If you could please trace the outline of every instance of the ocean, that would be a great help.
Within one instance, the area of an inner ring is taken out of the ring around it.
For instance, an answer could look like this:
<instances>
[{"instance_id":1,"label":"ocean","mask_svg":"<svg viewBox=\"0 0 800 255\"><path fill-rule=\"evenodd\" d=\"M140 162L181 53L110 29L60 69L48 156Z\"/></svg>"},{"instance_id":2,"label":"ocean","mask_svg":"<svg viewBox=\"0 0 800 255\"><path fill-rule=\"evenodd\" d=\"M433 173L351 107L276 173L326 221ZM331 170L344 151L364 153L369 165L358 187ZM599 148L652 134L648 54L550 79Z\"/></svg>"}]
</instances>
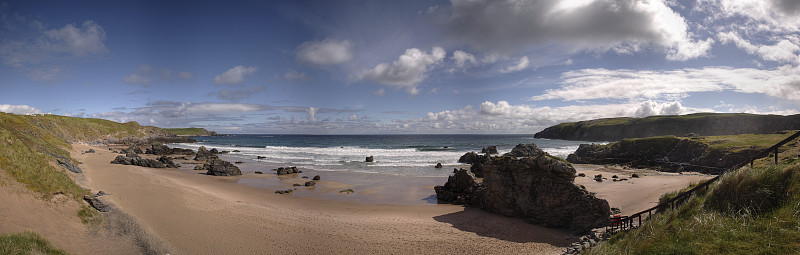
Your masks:
<instances>
[{"instance_id":1,"label":"ocean","mask_svg":"<svg viewBox=\"0 0 800 255\"><path fill-rule=\"evenodd\" d=\"M480 152L482 148L493 145L497 147L500 154L508 152L516 145L522 143L534 143L541 149L552 155L564 158L577 149L580 144L589 142L542 139L533 138L533 135L281 135L241 134L237 135L205 137L193 137L198 143L182 143L169 145L174 147L196 149L202 146L230 151L237 150L241 152L232 152L225 156L232 159L252 160L270 165L294 166L322 171L347 171L367 173L377 173L410 176L447 176L452 173L452 168L469 167L456 161L468 151ZM365 162L366 156L374 156L374 162ZM441 170L433 167L439 162L444 166ZM264 159L256 159L259 155Z\"/></svg>"}]
</instances>

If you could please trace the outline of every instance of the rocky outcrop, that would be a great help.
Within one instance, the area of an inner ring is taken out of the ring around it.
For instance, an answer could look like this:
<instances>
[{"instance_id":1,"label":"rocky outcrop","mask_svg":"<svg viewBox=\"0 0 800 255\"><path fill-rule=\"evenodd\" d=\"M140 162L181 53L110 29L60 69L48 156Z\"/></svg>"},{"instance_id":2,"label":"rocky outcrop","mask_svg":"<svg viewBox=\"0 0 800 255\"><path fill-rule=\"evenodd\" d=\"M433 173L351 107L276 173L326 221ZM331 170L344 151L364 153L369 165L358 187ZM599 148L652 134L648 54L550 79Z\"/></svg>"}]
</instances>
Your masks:
<instances>
[{"instance_id":1,"label":"rocky outcrop","mask_svg":"<svg viewBox=\"0 0 800 255\"><path fill-rule=\"evenodd\" d=\"M143 154L143 153L142 149L138 146L134 145L130 145L127 149L122 149L120 152L120 153L125 154Z\"/></svg>"},{"instance_id":2,"label":"rocky outcrop","mask_svg":"<svg viewBox=\"0 0 800 255\"><path fill-rule=\"evenodd\" d=\"M83 199L89 203L92 207L101 212L107 212L111 209L109 205L103 202L97 198L98 197L88 195L84 195Z\"/></svg>"},{"instance_id":3,"label":"rocky outcrop","mask_svg":"<svg viewBox=\"0 0 800 255\"><path fill-rule=\"evenodd\" d=\"M215 152L217 152L217 149L207 150L205 146L200 146L202 147L199 147L195 157L194 160L201 161L208 161L214 159L218 159L218 157Z\"/></svg>"},{"instance_id":4,"label":"rocky outcrop","mask_svg":"<svg viewBox=\"0 0 800 255\"><path fill-rule=\"evenodd\" d=\"M296 167L280 167L276 169L275 170L277 175L284 175L291 174L300 173L303 171L299 171Z\"/></svg>"},{"instance_id":5,"label":"rocky outcrop","mask_svg":"<svg viewBox=\"0 0 800 255\"><path fill-rule=\"evenodd\" d=\"M218 176L237 176L242 175L241 170L237 167L229 162L221 160L217 158L218 159L213 159L208 161L208 163L204 164L203 169L208 170L207 175Z\"/></svg>"},{"instance_id":6,"label":"rocky outcrop","mask_svg":"<svg viewBox=\"0 0 800 255\"><path fill-rule=\"evenodd\" d=\"M511 152L505 154L502 156L523 157L538 157L544 155L545 153L541 150L534 144L519 144L513 148Z\"/></svg>"},{"instance_id":7,"label":"rocky outcrop","mask_svg":"<svg viewBox=\"0 0 800 255\"><path fill-rule=\"evenodd\" d=\"M628 138L639 138L670 135L681 136L692 133L704 136L729 135L757 133L773 133L779 131L800 129L800 115L783 116L775 115L763 115L736 113L699 113L694 114L675 116L654 116L643 118L621 118L601 119L569 123L564 123L549 127L535 134L534 138L542 138L585 141L617 141Z\"/></svg>"},{"instance_id":8,"label":"rocky outcrop","mask_svg":"<svg viewBox=\"0 0 800 255\"><path fill-rule=\"evenodd\" d=\"M438 199L455 203L479 207L487 211L504 215L525 218L531 222L543 225L557 227L567 227L583 230L605 226L609 223L610 208L607 201L598 198L573 182L576 171L571 165L540 150L533 145L519 145L515 148L519 153L509 153L515 155L535 155L518 157L506 156L493 158L482 164L484 176L482 183L468 170L456 170L454 175L449 177L445 185L435 187Z\"/></svg>"},{"instance_id":9,"label":"rocky outcrop","mask_svg":"<svg viewBox=\"0 0 800 255\"><path fill-rule=\"evenodd\" d=\"M74 173L82 173L82 169L77 166L73 165L68 159L60 157L57 157L57 163L65 168L70 171Z\"/></svg>"},{"instance_id":10,"label":"rocky outcrop","mask_svg":"<svg viewBox=\"0 0 800 255\"><path fill-rule=\"evenodd\" d=\"M475 152L467 152L459 158L458 162L460 163L464 163L471 164L478 162L482 162L486 161L489 157L488 155L482 155L478 154Z\"/></svg>"},{"instance_id":11,"label":"rocky outcrop","mask_svg":"<svg viewBox=\"0 0 800 255\"><path fill-rule=\"evenodd\" d=\"M175 155L173 154L182 155L191 155L195 154L193 150L189 149L175 148L169 148L168 146L161 144L153 144L149 146L151 147L146 149L145 154L162 155Z\"/></svg>"},{"instance_id":12,"label":"rocky outcrop","mask_svg":"<svg viewBox=\"0 0 800 255\"><path fill-rule=\"evenodd\" d=\"M374 162L374 157L372 156L368 156L367 158L366 156L365 162Z\"/></svg>"},{"instance_id":13,"label":"rocky outcrop","mask_svg":"<svg viewBox=\"0 0 800 255\"><path fill-rule=\"evenodd\" d=\"M567 159L570 163L591 164L617 164L640 168L655 168L665 171L696 171L709 174L717 174L746 160L760 152L758 149L743 149L732 151L713 150L709 149L709 145L689 138L681 138L668 136L639 139L628 139L618 142L605 145L591 144L581 144L575 153L569 155Z\"/></svg>"},{"instance_id":14,"label":"rocky outcrop","mask_svg":"<svg viewBox=\"0 0 800 255\"><path fill-rule=\"evenodd\" d=\"M165 168L166 166L161 162L156 160L143 158L136 154L129 153L124 156L118 156L110 163L112 164L133 165L154 168Z\"/></svg>"},{"instance_id":15,"label":"rocky outcrop","mask_svg":"<svg viewBox=\"0 0 800 255\"><path fill-rule=\"evenodd\" d=\"M490 154L498 154L498 152L496 146L489 146L487 147L482 149L481 153L492 155Z\"/></svg>"},{"instance_id":16,"label":"rocky outcrop","mask_svg":"<svg viewBox=\"0 0 800 255\"><path fill-rule=\"evenodd\" d=\"M162 156L156 159L163 164L168 168L178 168L181 166L178 164L174 163L173 158L166 156Z\"/></svg>"}]
</instances>

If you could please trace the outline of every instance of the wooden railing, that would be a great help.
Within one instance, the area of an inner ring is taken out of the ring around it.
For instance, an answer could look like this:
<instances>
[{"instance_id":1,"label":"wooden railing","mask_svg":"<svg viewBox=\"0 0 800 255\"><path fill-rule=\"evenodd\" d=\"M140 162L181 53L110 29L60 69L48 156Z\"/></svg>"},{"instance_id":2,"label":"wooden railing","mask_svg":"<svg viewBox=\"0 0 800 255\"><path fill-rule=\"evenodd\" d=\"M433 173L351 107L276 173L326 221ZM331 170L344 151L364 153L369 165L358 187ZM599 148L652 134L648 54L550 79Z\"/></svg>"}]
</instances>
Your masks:
<instances>
[{"instance_id":1,"label":"wooden railing","mask_svg":"<svg viewBox=\"0 0 800 255\"><path fill-rule=\"evenodd\" d=\"M629 216L625 216L614 218L612 218L612 225L607 228L608 230L615 231L622 231L631 229L640 226L643 221L643 215L645 220L646 219L663 209L670 208L675 208L685 202L699 190L707 191L709 185L720 179L723 174L729 171L737 169L749 163L752 167L755 160L766 156L774 152L774 163L778 165L778 148L795 139L800 137L800 130L792 135L771 147L760 152L748 160L727 169L715 177L703 182L688 190L680 193L674 197L653 207L636 213Z\"/></svg>"}]
</instances>

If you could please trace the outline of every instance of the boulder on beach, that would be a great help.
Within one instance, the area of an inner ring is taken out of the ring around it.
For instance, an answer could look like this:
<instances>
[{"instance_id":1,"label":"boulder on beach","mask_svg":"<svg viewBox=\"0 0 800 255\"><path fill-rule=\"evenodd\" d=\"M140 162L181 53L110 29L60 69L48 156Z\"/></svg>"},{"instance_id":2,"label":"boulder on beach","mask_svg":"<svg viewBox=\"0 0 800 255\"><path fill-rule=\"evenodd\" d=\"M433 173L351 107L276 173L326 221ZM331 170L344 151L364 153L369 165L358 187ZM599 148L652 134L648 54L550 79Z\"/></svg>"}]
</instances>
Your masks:
<instances>
[{"instance_id":1,"label":"boulder on beach","mask_svg":"<svg viewBox=\"0 0 800 255\"><path fill-rule=\"evenodd\" d=\"M257 159L264 159L267 157L263 156L257 156Z\"/></svg>"},{"instance_id":2,"label":"boulder on beach","mask_svg":"<svg viewBox=\"0 0 800 255\"><path fill-rule=\"evenodd\" d=\"M511 152L502 155L504 156L521 157L539 157L545 154L545 152L539 149L538 148L535 144L519 144L513 148Z\"/></svg>"},{"instance_id":3,"label":"boulder on beach","mask_svg":"<svg viewBox=\"0 0 800 255\"><path fill-rule=\"evenodd\" d=\"M374 157L372 156L368 156L367 158L366 156L365 162L374 162Z\"/></svg>"},{"instance_id":4,"label":"boulder on beach","mask_svg":"<svg viewBox=\"0 0 800 255\"><path fill-rule=\"evenodd\" d=\"M312 180L316 181L321 179L322 178L318 175L315 175L312 179Z\"/></svg>"},{"instance_id":5,"label":"boulder on beach","mask_svg":"<svg viewBox=\"0 0 800 255\"><path fill-rule=\"evenodd\" d=\"M218 159L213 159L208 161L208 163L204 164L203 168L209 171L205 174L215 176L237 176L242 175L241 170L237 167L229 162L221 160L217 158Z\"/></svg>"},{"instance_id":6,"label":"boulder on beach","mask_svg":"<svg viewBox=\"0 0 800 255\"><path fill-rule=\"evenodd\" d=\"M111 209L109 205L103 202L94 196L86 195L82 198L89 203L92 207L101 212L107 212Z\"/></svg>"},{"instance_id":7,"label":"boulder on beach","mask_svg":"<svg viewBox=\"0 0 800 255\"><path fill-rule=\"evenodd\" d=\"M435 166L435 168L439 169L444 167L443 166L441 163L437 163Z\"/></svg>"},{"instance_id":8,"label":"boulder on beach","mask_svg":"<svg viewBox=\"0 0 800 255\"><path fill-rule=\"evenodd\" d=\"M166 166L161 162L156 160L143 158L136 154L129 153L124 156L118 156L110 163L112 164L133 165L154 168L165 168Z\"/></svg>"},{"instance_id":9,"label":"boulder on beach","mask_svg":"<svg viewBox=\"0 0 800 255\"><path fill-rule=\"evenodd\" d=\"M201 146L198 150L194 159L194 160L201 161L208 161L212 159L217 159L218 157L215 152L216 152L216 149L212 149L211 151L207 150L205 146Z\"/></svg>"},{"instance_id":10,"label":"boulder on beach","mask_svg":"<svg viewBox=\"0 0 800 255\"><path fill-rule=\"evenodd\" d=\"M294 167L282 167L275 169L277 175L283 175L299 173L302 172L297 169L297 168L293 166Z\"/></svg>"},{"instance_id":11,"label":"boulder on beach","mask_svg":"<svg viewBox=\"0 0 800 255\"><path fill-rule=\"evenodd\" d=\"M304 186L315 186L316 182L317 181L313 181L314 180L310 181L306 181L304 184Z\"/></svg>"},{"instance_id":12,"label":"boulder on beach","mask_svg":"<svg viewBox=\"0 0 800 255\"><path fill-rule=\"evenodd\" d=\"M85 153L95 153L95 150L94 149L90 149L84 152Z\"/></svg>"},{"instance_id":13,"label":"boulder on beach","mask_svg":"<svg viewBox=\"0 0 800 255\"><path fill-rule=\"evenodd\" d=\"M563 160L553 157L540 150L534 145L520 145L516 146L512 155L534 155L532 156L506 156L493 159L482 164L483 182L479 182L475 175L470 171L462 169L455 172L444 185L435 187L437 197L441 200L478 207L487 211L508 216L525 218L530 222L552 227L567 227L583 230L605 226L609 223L608 217L610 209L607 201L596 197L592 194L574 183L576 170Z\"/></svg>"},{"instance_id":14,"label":"boulder on beach","mask_svg":"<svg viewBox=\"0 0 800 255\"><path fill-rule=\"evenodd\" d=\"M166 166L168 168L178 168L181 166L178 164L174 163L173 158L166 156L162 156L156 159L160 162Z\"/></svg>"},{"instance_id":15,"label":"boulder on beach","mask_svg":"<svg viewBox=\"0 0 800 255\"><path fill-rule=\"evenodd\" d=\"M120 152L120 153L125 154L131 153L138 154L143 154L143 151L139 147L134 145L130 145L127 149L122 149Z\"/></svg>"},{"instance_id":16,"label":"boulder on beach","mask_svg":"<svg viewBox=\"0 0 800 255\"><path fill-rule=\"evenodd\" d=\"M57 163L62 166L66 168L68 170L74 173L82 173L82 169L79 167L72 164L71 163L68 159L62 158L58 157L60 158L57 158Z\"/></svg>"}]
</instances>

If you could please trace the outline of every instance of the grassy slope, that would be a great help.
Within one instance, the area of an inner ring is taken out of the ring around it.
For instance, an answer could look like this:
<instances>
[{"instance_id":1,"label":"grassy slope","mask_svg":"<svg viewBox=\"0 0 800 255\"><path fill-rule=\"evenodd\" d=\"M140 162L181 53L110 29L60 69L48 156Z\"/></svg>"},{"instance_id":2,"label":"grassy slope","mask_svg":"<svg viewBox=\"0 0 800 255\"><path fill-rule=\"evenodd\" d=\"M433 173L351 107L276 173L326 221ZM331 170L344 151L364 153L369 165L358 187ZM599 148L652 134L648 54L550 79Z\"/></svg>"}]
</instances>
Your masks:
<instances>
[{"instance_id":1,"label":"grassy slope","mask_svg":"<svg viewBox=\"0 0 800 255\"><path fill-rule=\"evenodd\" d=\"M764 150L781 141L797 131L786 131L773 134L744 134L736 135L714 136L692 137L660 136L656 137L624 139L618 142L602 145L605 147L610 147L618 143L636 143L645 144L649 147L663 147L673 143L677 139L685 139L697 141L708 145L709 151L720 151L735 152L746 149ZM785 145L782 149L787 149Z\"/></svg>"},{"instance_id":2,"label":"grassy slope","mask_svg":"<svg viewBox=\"0 0 800 255\"><path fill-rule=\"evenodd\" d=\"M58 249L51 245L49 241L46 240L34 232L26 231L25 232L0 236L0 254L68 254L65 251Z\"/></svg>"},{"instance_id":3,"label":"grassy slope","mask_svg":"<svg viewBox=\"0 0 800 255\"><path fill-rule=\"evenodd\" d=\"M800 215L800 164L795 159L778 166L759 167L752 169L747 167L727 174L717 183L713 184L708 191L697 195L680 207L655 216L640 228L614 235L610 240L587 252L589 254L795 254L800 253Z\"/></svg>"},{"instance_id":4,"label":"grassy slope","mask_svg":"<svg viewBox=\"0 0 800 255\"><path fill-rule=\"evenodd\" d=\"M73 182L62 167L56 166L54 154L69 158L69 153L66 149L71 149L69 142L92 141L112 137L120 138L127 136L141 137L164 132L154 127L144 127L132 122L122 124L110 121L98 119L76 118L52 115L30 116L0 113L0 145L0 168L8 173L18 181L25 184L27 188L40 193L46 198L58 193L63 193L77 200L89 192ZM78 163L72 159L74 165Z\"/></svg>"},{"instance_id":5,"label":"grassy slope","mask_svg":"<svg viewBox=\"0 0 800 255\"><path fill-rule=\"evenodd\" d=\"M203 136L216 135L216 133L214 132L209 131L203 128L165 128L166 131L173 133L177 135L188 136Z\"/></svg>"}]
</instances>

